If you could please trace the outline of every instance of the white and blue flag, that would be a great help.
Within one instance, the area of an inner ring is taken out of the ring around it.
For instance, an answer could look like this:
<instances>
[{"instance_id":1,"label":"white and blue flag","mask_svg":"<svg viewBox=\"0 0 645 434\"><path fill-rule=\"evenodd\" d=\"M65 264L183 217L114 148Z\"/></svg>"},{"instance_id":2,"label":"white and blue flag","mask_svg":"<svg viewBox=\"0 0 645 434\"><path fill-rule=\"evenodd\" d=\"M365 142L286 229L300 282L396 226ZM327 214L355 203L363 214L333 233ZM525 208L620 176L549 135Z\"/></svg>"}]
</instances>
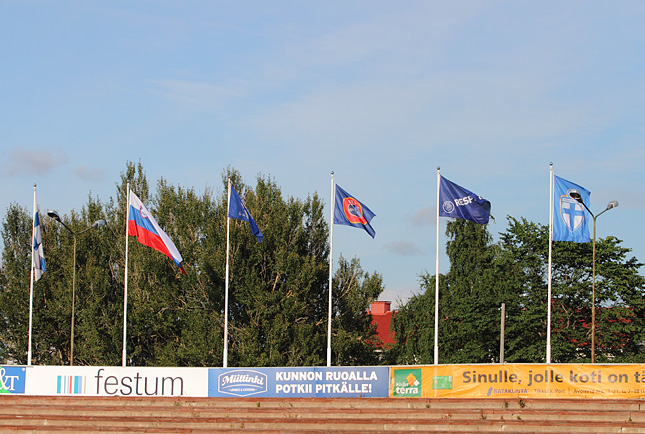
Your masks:
<instances>
[{"instance_id":1,"label":"white and blue flag","mask_svg":"<svg viewBox=\"0 0 645 434\"><path fill-rule=\"evenodd\" d=\"M465 219L480 224L485 224L489 221L491 205L489 201L452 182L442 176L440 177L439 212L440 216Z\"/></svg>"},{"instance_id":2,"label":"white and blue flag","mask_svg":"<svg viewBox=\"0 0 645 434\"><path fill-rule=\"evenodd\" d=\"M568 241L580 243L590 242L588 223L585 206L590 207L590 192L584 188L576 184L554 175L554 202L553 241ZM580 203L577 199L570 195L577 196L577 194L584 203Z\"/></svg>"},{"instance_id":3,"label":"white and blue flag","mask_svg":"<svg viewBox=\"0 0 645 434\"><path fill-rule=\"evenodd\" d=\"M34 211L33 224L32 257L34 272L34 278L36 281L40 279L42 275L46 270L44 252L42 242L41 229L39 215L36 205L35 198L34 200Z\"/></svg>"}]
</instances>

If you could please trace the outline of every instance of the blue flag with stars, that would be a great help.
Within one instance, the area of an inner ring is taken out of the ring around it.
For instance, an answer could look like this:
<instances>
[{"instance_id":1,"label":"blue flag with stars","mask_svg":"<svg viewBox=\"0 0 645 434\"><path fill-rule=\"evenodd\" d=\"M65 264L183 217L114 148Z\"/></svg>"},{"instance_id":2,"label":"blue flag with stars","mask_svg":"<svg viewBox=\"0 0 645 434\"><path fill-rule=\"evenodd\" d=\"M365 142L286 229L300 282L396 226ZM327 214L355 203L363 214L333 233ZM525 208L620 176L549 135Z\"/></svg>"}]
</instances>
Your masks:
<instances>
[{"instance_id":1,"label":"blue flag with stars","mask_svg":"<svg viewBox=\"0 0 645 434\"><path fill-rule=\"evenodd\" d=\"M263 235L255 221L232 185L231 186L228 217L248 222L252 232L259 242L263 240Z\"/></svg>"},{"instance_id":2,"label":"blue flag with stars","mask_svg":"<svg viewBox=\"0 0 645 434\"><path fill-rule=\"evenodd\" d=\"M576 184L554 175L554 188L553 241L568 241L580 243L590 242L587 214L584 205L577 200L571 197L569 193L578 193L581 199L588 208L590 205L590 192L584 188Z\"/></svg>"}]
</instances>

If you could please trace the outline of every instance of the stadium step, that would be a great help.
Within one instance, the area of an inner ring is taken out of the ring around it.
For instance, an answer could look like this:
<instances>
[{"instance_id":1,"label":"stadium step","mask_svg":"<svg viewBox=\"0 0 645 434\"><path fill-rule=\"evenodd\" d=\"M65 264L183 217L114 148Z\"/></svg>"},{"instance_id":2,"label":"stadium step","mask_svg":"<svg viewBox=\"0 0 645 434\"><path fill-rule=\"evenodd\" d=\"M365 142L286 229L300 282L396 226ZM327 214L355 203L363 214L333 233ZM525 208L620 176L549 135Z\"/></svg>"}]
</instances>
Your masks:
<instances>
[{"instance_id":1,"label":"stadium step","mask_svg":"<svg viewBox=\"0 0 645 434\"><path fill-rule=\"evenodd\" d=\"M329 434L384 433L394 434L414 432L444 433L465 432L491 433L495 432L518 433L645 433L645 403L639 400L483 399L305 398L202 398L37 396L3 395L0 399L0 432L41 433L51 432L90 433L238 433L278 434L282 433Z\"/></svg>"}]
</instances>

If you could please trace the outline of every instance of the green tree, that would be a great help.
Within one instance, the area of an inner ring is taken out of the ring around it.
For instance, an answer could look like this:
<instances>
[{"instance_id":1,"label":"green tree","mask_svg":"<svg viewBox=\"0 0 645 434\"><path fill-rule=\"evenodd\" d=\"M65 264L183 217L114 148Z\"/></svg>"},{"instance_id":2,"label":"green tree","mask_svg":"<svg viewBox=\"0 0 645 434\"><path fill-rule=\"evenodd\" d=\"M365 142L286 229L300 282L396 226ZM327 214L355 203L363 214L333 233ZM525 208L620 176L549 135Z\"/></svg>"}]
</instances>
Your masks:
<instances>
[{"instance_id":1,"label":"green tree","mask_svg":"<svg viewBox=\"0 0 645 434\"><path fill-rule=\"evenodd\" d=\"M503 289L499 284L495 263L499 250L498 246L492 244L492 238L487 229L488 225L480 225L461 218L448 222L446 230L448 241L446 245L446 253L450 261L450 269L446 276L446 289L440 296L439 356L442 363L484 363L498 361L500 329L499 311Z\"/></svg>"},{"instance_id":2,"label":"green tree","mask_svg":"<svg viewBox=\"0 0 645 434\"><path fill-rule=\"evenodd\" d=\"M245 222L231 219L229 303L230 314L229 345L230 365L245 366L307 366L324 364L326 359L328 300L328 225L323 216L323 204L316 193L305 200L292 198L284 199L278 186L272 180L258 177L255 189L243 185L237 172L229 170L224 181L230 176L236 190L240 194L263 233L264 239L259 244ZM364 273L357 258L349 262L341 259L333 281L334 294L332 351L335 364L369 364L376 361L374 329L366 312L370 302L376 299L383 289L380 275Z\"/></svg>"},{"instance_id":3,"label":"green tree","mask_svg":"<svg viewBox=\"0 0 645 434\"><path fill-rule=\"evenodd\" d=\"M365 314L371 303L376 300L383 290L382 276L377 273L370 274L363 271L357 258L348 261L341 256L333 279L332 326L332 356L334 365L373 365L378 363L376 327L372 322L372 316Z\"/></svg>"},{"instance_id":4,"label":"green tree","mask_svg":"<svg viewBox=\"0 0 645 434\"><path fill-rule=\"evenodd\" d=\"M31 248L31 226L32 222L27 211L16 204L10 204L2 224L2 235L4 246L2 257L2 273L0 273L0 300L2 325L0 355L5 360L11 360L24 365L27 361L28 315L29 299ZM42 277L37 286L42 286Z\"/></svg>"},{"instance_id":5,"label":"green tree","mask_svg":"<svg viewBox=\"0 0 645 434\"><path fill-rule=\"evenodd\" d=\"M448 238L446 252L450 262L449 272L444 276L440 276L439 307L439 359L441 363L484 363L498 360L499 350L499 308L504 288L500 286L495 273L496 267L495 262L499 252L498 246L493 245L486 225L481 225L462 219L448 221L446 232ZM434 345L435 277L426 273L421 275L421 293L415 296L398 311L392 322L397 341L391 351L390 360L395 363L434 363Z\"/></svg>"},{"instance_id":6,"label":"green tree","mask_svg":"<svg viewBox=\"0 0 645 434\"><path fill-rule=\"evenodd\" d=\"M420 292L412 296L406 303L401 306L392 319L391 329L395 336L395 344L386 352L386 360L391 364L411 365L420 364L432 364L434 360L434 345L435 335L434 330L436 281L434 276L425 273L420 276ZM446 293L445 275L439 275L440 293Z\"/></svg>"},{"instance_id":7,"label":"green tree","mask_svg":"<svg viewBox=\"0 0 645 434\"><path fill-rule=\"evenodd\" d=\"M284 198L275 181L258 175L254 188L244 185L240 173L228 168L220 195L207 189L203 194L159 180L153 193L141 164L128 163L116 187L116 197L104 202L90 196L82 208L61 218L77 234L98 218L108 222L101 230L90 230L77 236L77 257L73 264L73 237L63 226L48 218L42 221L47 271L34 287L33 364L69 364L72 274L76 270L74 365L120 365L122 353L126 247L128 242L127 364L139 366L220 366L223 360L224 300L227 228L230 224L229 352L230 366L307 366L324 364L326 358L328 273L329 265L328 225L323 216L323 203L316 193L304 199ZM0 354L4 359L26 364L31 232L31 214L16 205L10 205L1 229L4 242L0 279L0 310L4 323L0 335ZM364 364L374 362L374 331L365 310L383 289L380 275L364 273L357 260L341 261L334 280L334 352L337 363ZM170 258L126 236L126 196L128 183L183 255L184 276ZM226 184L229 175L265 235L260 244L251 233L246 222L227 218Z\"/></svg>"},{"instance_id":8,"label":"green tree","mask_svg":"<svg viewBox=\"0 0 645 434\"><path fill-rule=\"evenodd\" d=\"M547 285L548 257L548 234L541 225L523 219L519 220L509 217L509 229L500 235L500 243L502 250L497 266L500 271L500 282L506 289L504 300L506 304L505 341L505 361L531 363L546 362Z\"/></svg>"},{"instance_id":9,"label":"green tree","mask_svg":"<svg viewBox=\"0 0 645 434\"><path fill-rule=\"evenodd\" d=\"M499 305L506 303L505 361L535 363L546 361L549 227L509 216L509 228L500 235L500 243L492 245L485 228L463 221L450 222L447 228L448 239L446 251L451 262L449 273L440 277L439 351L441 363L481 363L497 361L499 345ZM621 246L622 241L610 236L596 241L596 362L642 362L645 356L641 345L645 337L643 333L645 278L637 272L644 265L629 255L630 249ZM553 242L552 254L552 363L590 362L592 267L592 243ZM415 296L397 312L392 326L397 340L389 355L391 363L433 363L434 277L424 273L421 277L421 293Z\"/></svg>"},{"instance_id":10,"label":"green tree","mask_svg":"<svg viewBox=\"0 0 645 434\"><path fill-rule=\"evenodd\" d=\"M533 223L509 217L509 229L501 235L503 277L516 295L506 300L511 306L507 323L507 361L536 362L546 360L548 260L548 226ZM610 236L596 241L596 362L640 362L644 358L641 344L643 340L643 297L645 293L645 278L637 272L643 265L633 257L628 259L629 249L621 246L622 241ZM552 362L590 362L591 342L592 243L554 242L552 248Z\"/></svg>"},{"instance_id":11,"label":"green tree","mask_svg":"<svg viewBox=\"0 0 645 434\"><path fill-rule=\"evenodd\" d=\"M65 217L67 225L77 234L76 259L74 264L73 246L74 238L61 224L51 223L55 241L49 243L46 247L50 253L47 274L51 271L48 282L52 291L50 296L52 300L58 300L61 307L60 315L49 320L41 321L38 328L40 332L47 331L71 338L70 332L73 274L76 268L76 281L74 293L74 365L88 365L100 363L109 364L117 358L119 347L115 345L116 333L106 331L115 324L113 318L119 312L118 303L122 301L122 297L110 291L112 281L109 271L112 252L108 246L113 238L111 227L105 226L85 231L94 222L100 219L105 219L107 210L99 200L88 196L88 202L77 215L74 211L69 217ZM63 363L69 363L69 345L61 342L58 350L64 355ZM44 305L41 315L52 311ZM67 321L63 318L67 315Z\"/></svg>"},{"instance_id":12,"label":"green tree","mask_svg":"<svg viewBox=\"0 0 645 434\"><path fill-rule=\"evenodd\" d=\"M221 364L223 349L221 337L223 328L222 310L223 304L223 259L222 251L223 239L221 227L216 223L223 218L209 190L199 197L192 189L170 186L163 178L158 182L156 195L147 198L147 181L140 165L136 169L130 164L119 189L124 192L120 197L125 198L125 187L129 181L137 196L144 202L159 224L173 241L182 255L186 275L182 275L178 267L168 257L137 242L135 237L129 238L127 352L129 364L155 366L211 366ZM125 228L125 213L122 219ZM125 205L118 207L125 210Z\"/></svg>"},{"instance_id":13,"label":"green tree","mask_svg":"<svg viewBox=\"0 0 645 434\"><path fill-rule=\"evenodd\" d=\"M99 247L101 234L91 230L77 238L77 251L76 264L73 259L73 237L65 227L47 218L42 218L41 223L47 270L40 280L34 283L32 334L32 364L69 364L71 344L72 284L74 268L77 272L77 294L76 301L81 303L75 306L75 313L84 310L83 301L86 297L86 291L92 292L96 288L85 286L90 280L100 286L99 280L101 273L94 275L102 259ZM3 236L4 244L0 298L0 309L6 322L2 335L6 351L4 358L27 364L27 354L31 246L31 218L28 212L16 206L10 206L3 225ZM90 207L83 209L80 214L72 213L69 218L65 217L66 223L76 234L90 225L86 222L102 218L102 210L90 199ZM77 317L74 322L76 326L84 320ZM75 344L75 353L79 349Z\"/></svg>"},{"instance_id":14,"label":"green tree","mask_svg":"<svg viewBox=\"0 0 645 434\"><path fill-rule=\"evenodd\" d=\"M319 364L324 341L322 339L324 326L321 322L320 301L324 291L327 248L326 240L327 226L322 216L322 204L316 194L304 201L292 198L285 200L278 186L271 180L259 176L254 190L242 184L238 173L228 170L235 188L244 201L263 233L262 243L258 242L251 232L247 222L230 219L229 344L229 366L298 366ZM227 201L222 200L221 207L226 211ZM226 186L228 176L223 180Z\"/></svg>"}]
</instances>

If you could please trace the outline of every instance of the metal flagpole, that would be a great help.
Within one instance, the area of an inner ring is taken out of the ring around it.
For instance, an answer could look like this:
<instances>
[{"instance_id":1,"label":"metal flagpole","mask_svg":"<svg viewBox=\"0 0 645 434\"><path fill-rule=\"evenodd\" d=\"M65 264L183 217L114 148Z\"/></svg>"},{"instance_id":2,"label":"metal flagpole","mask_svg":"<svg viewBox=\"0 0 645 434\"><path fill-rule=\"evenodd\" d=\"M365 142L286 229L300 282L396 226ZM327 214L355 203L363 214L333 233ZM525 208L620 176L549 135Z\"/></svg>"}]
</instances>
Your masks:
<instances>
[{"instance_id":1,"label":"metal flagpole","mask_svg":"<svg viewBox=\"0 0 645 434\"><path fill-rule=\"evenodd\" d=\"M28 366L31 366L32 352L32 327L33 305L33 290L35 269L34 260L34 251L35 229L35 219L37 210L36 191L36 184L34 184L33 214L32 223L32 238L31 242L32 246L32 259L31 264L30 283L29 306L29 314L28 347Z\"/></svg>"},{"instance_id":2,"label":"metal flagpole","mask_svg":"<svg viewBox=\"0 0 645 434\"><path fill-rule=\"evenodd\" d=\"M223 365L224 369L227 367L228 349L228 304L229 282L229 257L230 237L229 239L230 219L229 214L230 208L231 186L231 180L229 176L228 181L228 191L227 195L228 199L227 206L227 234L225 275L225 310L224 333Z\"/></svg>"},{"instance_id":3,"label":"metal flagpole","mask_svg":"<svg viewBox=\"0 0 645 434\"><path fill-rule=\"evenodd\" d=\"M553 167L553 163L550 163L550 190L549 223L549 242L548 265L548 296L547 329L546 361L547 365L551 363L551 322L552 288L552 254L553 232L554 206L554 188Z\"/></svg>"},{"instance_id":4,"label":"metal flagpole","mask_svg":"<svg viewBox=\"0 0 645 434\"><path fill-rule=\"evenodd\" d=\"M330 238L329 270L329 281L328 285L329 289L328 312L328 325L327 366L331 367L331 361L332 351L331 347L332 327L332 279L333 257L333 230L334 222L335 200L335 194L334 173L332 170L331 175L331 199Z\"/></svg>"},{"instance_id":5,"label":"metal flagpole","mask_svg":"<svg viewBox=\"0 0 645 434\"><path fill-rule=\"evenodd\" d=\"M126 351L127 329L127 309L128 287L128 231L130 204L130 184L128 181L126 189L126 222L125 243L126 247L125 256L125 273L124 277L125 281L124 290L124 310L123 337L122 362L122 366L125 367L126 365Z\"/></svg>"},{"instance_id":6,"label":"metal flagpole","mask_svg":"<svg viewBox=\"0 0 645 434\"><path fill-rule=\"evenodd\" d=\"M440 167L437 167L437 190L436 233L436 262L435 285L435 325L434 348L434 364L438 366L438 359L439 355L438 348L438 323L439 307L439 222L440 224L439 215L439 210L440 202L439 204L440 186Z\"/></svg>"},{"instance_id":7,"label":"metal flagpole","mask_svg":"<svg viewBox=\"0 0 645 434\"><path fill-rule=\"evenodd\" d=\"M505 338L505 322L506 312L505 303L501 303L500 336L500 354L499 363L504 363Z\"/></svg>"}]
</instances>

